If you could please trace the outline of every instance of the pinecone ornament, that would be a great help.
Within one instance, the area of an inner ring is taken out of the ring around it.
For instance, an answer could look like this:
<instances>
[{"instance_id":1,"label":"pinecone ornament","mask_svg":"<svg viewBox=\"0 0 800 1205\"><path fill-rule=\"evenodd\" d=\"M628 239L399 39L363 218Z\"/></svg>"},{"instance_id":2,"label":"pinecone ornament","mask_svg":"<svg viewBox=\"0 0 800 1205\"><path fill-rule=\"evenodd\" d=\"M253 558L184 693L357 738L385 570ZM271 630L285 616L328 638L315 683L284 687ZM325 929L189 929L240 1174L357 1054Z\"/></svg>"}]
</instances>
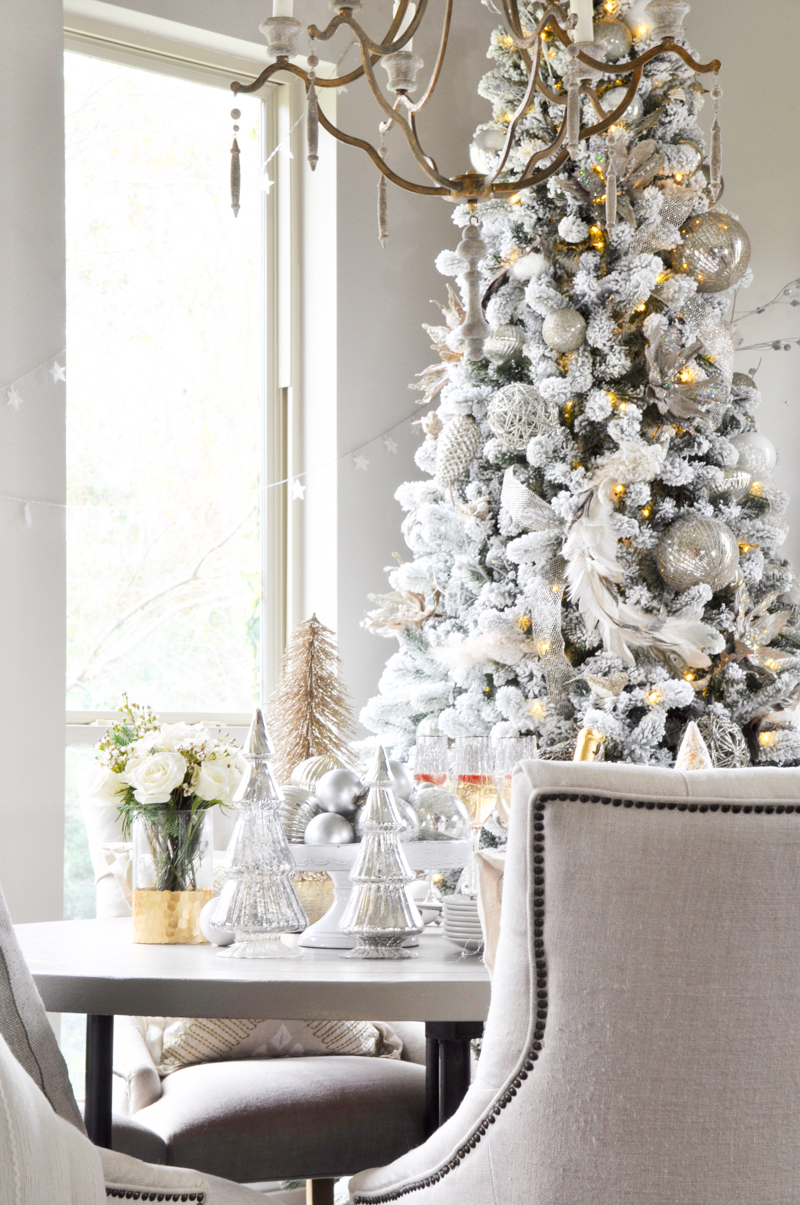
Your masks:
<instances>
[{"instance_id":1,"label":"pinecone ornament","mask_svg":"<svg viewBox=\"0 0 800 1205\"><path fill-rule=\"evenodd\" d=\"M480 430L474 418L460 414L449 421L437 438L436 479L444 488L451 487L464 474L477 453L480 440Z\"/></svg>"}]
</instances>

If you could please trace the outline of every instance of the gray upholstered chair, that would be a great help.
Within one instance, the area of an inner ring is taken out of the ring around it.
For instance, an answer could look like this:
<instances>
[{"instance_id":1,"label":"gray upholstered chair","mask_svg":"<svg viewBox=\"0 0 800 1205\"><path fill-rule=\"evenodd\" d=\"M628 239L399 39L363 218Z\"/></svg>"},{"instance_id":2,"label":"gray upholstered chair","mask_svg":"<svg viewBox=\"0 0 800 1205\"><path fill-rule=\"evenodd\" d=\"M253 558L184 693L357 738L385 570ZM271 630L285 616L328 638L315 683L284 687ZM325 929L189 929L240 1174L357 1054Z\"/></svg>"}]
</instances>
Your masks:
<instances>
[{"instance_id":1,"label":"gray upholstered chair","mask_svg":"<svg viewBox=\"0 0 800 1205\"><path fill-rule=\"evenodd\" d=\"M89 1141L69 1081L67 1069L37 991L18 946L4 899L0 890L0 1204L5 1205L99 1205L108 1198L195 1202L202 1205L264 1205L265 1197L247 1187L191 1170L154 1166L119 1153L98 1148Z\"/></svg>"},{"instance_id":2,"label":"gray upholstered chair","mask_svg":"<svg viewBox=\"0 0 800 1205\"><path fill-rule=\"evenodd\" d=\"M425 1129L425 1039L423 1023L393 1023L404 1044L401 1060L340 1055L207 1062L177 1070L162 1081L141 1034L131 1018L120 1016L115 1021L113 1119L112 1142L114 1149L154 1163L192 1167L242 1183L304 1179L330 1181L403 1154L423 1140ZM83 796L81 800L97 887L97 915L104 918L130 916L130 909L106 852L122 839L121 823L115 808ZM214 816L214 842L219 851L226 847L235 815Z\"/></svg>"},{"instance_id":3,"label":"gray upholstered chair","mask_svg":"<svg viewBox=\"0 0 800 1205\"><path fill-rule=\"evenodd\" d=\"M492 1000L477 1075L457 1113L423 1145L390 1165L360 1174L349 1183L355 1205L408 1201L410 1205L623 1205L796 1205L800 1191L800 769L743 769L686 773L624 765L530 762L516 771Z\"/></svg>"}]
</instances>

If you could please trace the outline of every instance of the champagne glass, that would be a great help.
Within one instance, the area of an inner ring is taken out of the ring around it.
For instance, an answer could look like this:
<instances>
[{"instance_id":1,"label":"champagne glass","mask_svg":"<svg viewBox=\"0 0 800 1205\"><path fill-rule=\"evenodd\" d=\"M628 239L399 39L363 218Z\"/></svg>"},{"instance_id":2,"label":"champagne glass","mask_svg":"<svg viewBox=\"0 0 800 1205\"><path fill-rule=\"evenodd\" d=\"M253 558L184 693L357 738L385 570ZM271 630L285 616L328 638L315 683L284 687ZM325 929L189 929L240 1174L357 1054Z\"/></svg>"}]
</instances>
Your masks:
<instances>
[{"instance_id":1,"label":"champagne glass","mask_svg":"<svg viewBox=\"0 0 800 1205\"><path fill-rule=\"evenodd\" d=\"M414 770L414 779L417 784L430 783L438 787L446 787L448 780L448 742L445 736L423 736L418 738L415 747Z\"/></svg>"},{"instance_id":2,"label":"champagne glass","mask_svg":"<svg viewBox=\"0 0 800 1205\"><path fill-rule=\"evenodd\" d=\"M513 768L523 760L537 757L537 742L534 736L499 738L495 743L494 767L497 790L497 808L501 819L506 826L509 822Z\"/></svg>"},{"instance_id":3,"label":"champagne glass","mask_svg":"<svg viewBox=\"0 0 800 1205\"><path fill-rule=\"evenodd\" d=\"M456 738L453 763L454 792L464 804L468 812L473 833L473 851L477 851L482 827L497 804L498 799L491 742L489 736L468 736ZM477 863L473 854L460 882L460 891L468 895L478 895Z\"/></svg>"}]
</instances>

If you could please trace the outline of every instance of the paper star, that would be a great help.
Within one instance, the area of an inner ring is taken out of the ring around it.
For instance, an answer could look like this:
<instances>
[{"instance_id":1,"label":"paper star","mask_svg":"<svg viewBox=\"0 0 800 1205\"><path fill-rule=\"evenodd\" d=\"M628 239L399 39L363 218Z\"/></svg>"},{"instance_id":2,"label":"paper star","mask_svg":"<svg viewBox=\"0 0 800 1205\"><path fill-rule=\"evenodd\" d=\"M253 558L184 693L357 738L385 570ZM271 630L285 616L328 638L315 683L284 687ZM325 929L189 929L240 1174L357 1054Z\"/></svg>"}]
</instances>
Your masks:
<instances>
[{"instance_id":1,"label":"paper star","mask_svg":"<svg viewBox=\"0 0 800 1205\"><path fill-rule=\"evenodd\" d=\"M53 383L66 380L66 368L55 361L53 365L48 370L49 375L51 376Z\"/></svg>"},{"instance_id":2,"label":"paper star","mask_svg":"<svg viewBox=\"0 0 800 1205\"><path fill-rule=\"evenodd\" d=\"M18 411L24 400L17 391L16 386L13 385L8 389L7 404Z\"/></svg>"},{"instance_id":3,"label":"paper star","mask_svg":"<svg viewBox=\"0 0 800 1205\"><path fill-rule=\"evenodd\" d=\"M302 484L299 478L294 478L291 485L292 491L292 500L304 500L304 496L306 485Z\"/></svg>"},{"instance_id":4,"label":"paper star","mask_svg":"<svg viewBox=\"0 0 800 1205\"><path fill-rule=\"evenodd\" d=\"M387 452L391 454L396 454L398 450L398 444L391 436L385 436L383 439L384 446Z\"/></svg>"},{"instance_id":5,"label":"paper star","mask_svg":"<svg viewBox=\"0 0 800 1205\"><path fill-rule=\"evenodd\" d=\"M269 194L271 188L274 183L269 176L265 173L261 181L261 190L268 194Z\"/></svg>"},{"instance_id":6,"label":"paper star","mask_svg":"<svg viewBox=\"0 0 800 1205\"><path fill-rule=\"evenodd\" d=\"M366 472L370 462L362 453L354 457L354 464L357 469Z\"/></svg>"}]
</instances>

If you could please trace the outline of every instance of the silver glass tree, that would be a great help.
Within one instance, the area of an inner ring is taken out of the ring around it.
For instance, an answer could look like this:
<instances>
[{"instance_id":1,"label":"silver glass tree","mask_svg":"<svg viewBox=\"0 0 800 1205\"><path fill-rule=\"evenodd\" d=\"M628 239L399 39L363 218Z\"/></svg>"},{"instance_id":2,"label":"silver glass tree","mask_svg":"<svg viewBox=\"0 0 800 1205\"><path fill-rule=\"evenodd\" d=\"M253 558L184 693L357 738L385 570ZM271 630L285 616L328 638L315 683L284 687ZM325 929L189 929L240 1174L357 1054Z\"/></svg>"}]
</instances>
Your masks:
<instances>
[{"instance_id":1,"label":"silver glass tree","mask_svg":"<svg viewBox=\"0 0 800 1205\"><path fill-rule=\"evenodd\" d=\"M347 958L374 959L399 959L416 957L416 951L403 947L403 942L421 932L423 925L417 908L407 891L408 885L414 878L400 844L399 836L403 823L392 788L392 780L383 748L379 748L362 815L361 827L362 837L361 846L350 875L354 888L339 926L342 931L356 938L356 947L341 956Z\"/></svg>"},{"instance_id":2,"label":"silver glass tree","mask_svg":"<svg viewBox=\"0 0 800 1205\"><path fill-rule=\"evenodd\" d=\"M256 708L243 753L248 765L232 802L239 814L225 856L226 879L211 920L212 926L234 933L235 943L218 951L221 957L247 958L300 957L302 952L289 947L280 940L282 934L302 931L309 923L290 877L295 866L277 814L282 798L269 766L272 751L261 710Z\"/></svg>"}]
</instances>

